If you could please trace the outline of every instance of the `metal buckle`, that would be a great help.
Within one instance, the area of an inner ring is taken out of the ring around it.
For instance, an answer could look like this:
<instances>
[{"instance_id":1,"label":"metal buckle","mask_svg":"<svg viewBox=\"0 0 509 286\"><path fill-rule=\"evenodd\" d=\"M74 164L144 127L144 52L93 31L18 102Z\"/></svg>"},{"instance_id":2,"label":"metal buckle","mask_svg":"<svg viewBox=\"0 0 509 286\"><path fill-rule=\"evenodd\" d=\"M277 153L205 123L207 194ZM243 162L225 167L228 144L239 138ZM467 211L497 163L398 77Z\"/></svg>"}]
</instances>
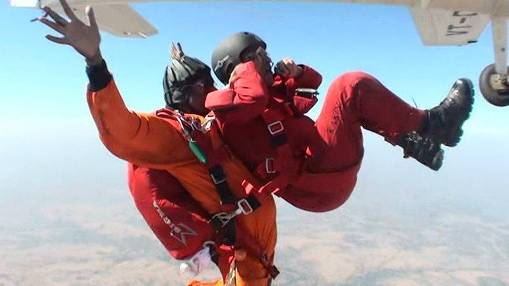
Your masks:
<instances>
[{"instance_id":1,"label":"metal buckle","mask_svg":"<svg viewBox=\"0 0 509 286\"><path fill-rule=\"evenodd\" d=\"M224 176L221 178L216 178L213 173L211 173L209 174L213 181L215 185L218 185L226 181L226 176L222 175Z\"/></svg>"},{"instance_id":2,"label":"metal buckle","mask_svg":"<svg viewBox=\"0 0 509 286\"><path fill-rule=\"evenodd\" d=\"M216 119L214 115L208 115L206 116L205 116L204 120L199 129L202 133L207 133L211 129L213 124L215 120Z\"/></svg>"},{"instance_id":3,"label":"metal buckle","mask_svg":"<svg viewBox=\"0 0 509 286\"><path fill-rule=\"evenodd\" d=\"M216 220L221 224L221 228L223 228L234 218L241 214L247 215L253 212L254 211L247 199L242 199L237 202L237 204L238 208L235 210L229 213L225 212L221 212L216 214L212 217L212 220Z\"/></svg>"},{"instance_id":4,"label":"metal buckle","mask_svg":"<svg viewBox=\"0 0 509 286\"><path fill-rule=\"evenodd\" d=\"M276 171L274 167L274 158L270 157L265 159L265 170L267 174L272 174L276 173Z\"/></svg>"},{"instance_id":5,"label":"metal buckle","mask_svg":"<svg viewBox=\"0 0 509 286\"><path fill-rule=\"evenodd\" d=\"M247 215L253 212L253 209L248 201L245 198L240 200L237 203L238 209L234 212L239 214L241 213L245 215Z\"/></svg>"},{"instance_id":6,"label":"metal buckle","mask_svg":"<svg viewBox=\"0 0 509 286\"><path fill-rule=\"evenodd\" d=\"M271 135L274 135L283 131L284 131L284 127L281 121L276 121L267 125L267 127Z\"/></svg>"},{"instance_id":7,"label":"metal buckle","mask_svg":"<svg viewBox=\"0 0 509 286\"><path fill-rule=\"evenodd\" d=\"M217 219L221 224L221 228L223 228L234 218L239 215L235 210L234 212L230 213L222 212L218 213L213 216L212 220Z\"/></svg>"},{"instance_id":8,"label":"metal buckle","mask_svg":"<svg viewBox=\"0 0 509 286\"><path fill-rule=\"evenodd\" d=\"M295 94L298 96L299 96L311 99L317 95L318 93L319 92L315 89L309 88L298 88L295 90Z\"/></svg>"}]
</instances>

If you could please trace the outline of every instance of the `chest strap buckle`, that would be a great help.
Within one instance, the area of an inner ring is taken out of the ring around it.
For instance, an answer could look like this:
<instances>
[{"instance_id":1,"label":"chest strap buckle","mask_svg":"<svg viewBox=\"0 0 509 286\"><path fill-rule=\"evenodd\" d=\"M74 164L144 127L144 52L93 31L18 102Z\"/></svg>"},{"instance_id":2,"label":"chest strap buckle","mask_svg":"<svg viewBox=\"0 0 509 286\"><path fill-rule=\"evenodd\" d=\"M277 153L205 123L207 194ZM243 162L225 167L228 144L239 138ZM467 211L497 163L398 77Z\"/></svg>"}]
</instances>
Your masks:
<instances>
[{"instance_id":1,"label":"chest strap buckle","mask_svg":"<svg viewBox=\"0 0 509 286\"><path fill-rule=\"evenodd\" d=\"M271 157L267 158L266 157L265 164L265 170L267 174L273 174L277 172L275 168L275 159Z\"/></svg>"},{"instance_id":2,"label":"chest strap buckle","mask_svg":"<svg viewBox=\"0 0 509 286\"><path fill-rule=\"evenodd\" d=\"M238 209L234 212L239 212L245 215L247 215L253 212L254 210L253 208L247 199L243 198L237 202Z\"/></svg>"},{"instance_id":3,"label":"chest strap buckle","mask_svg":"<svg viewBox=\"0 0 509 286\"><path fill-rule=\"evenodd\" d=\"M284 127L281 121L276 121L267 125L268 130L270 133L270 134L274 136L275 135L284 131Z\"/></svg>"},{"instance_id":4,"label":"chest strap buckle","mask_svg":"<svg viewBox=\"0 0 509 286\"><path fill-rule=\"evenodd\" d=\"M217 185L221 184L225 182L226 182L226 177L223 170L219 166L219 168L215 166L209 170L209 174L214 184Z\"/></svg>"}]
</instances>

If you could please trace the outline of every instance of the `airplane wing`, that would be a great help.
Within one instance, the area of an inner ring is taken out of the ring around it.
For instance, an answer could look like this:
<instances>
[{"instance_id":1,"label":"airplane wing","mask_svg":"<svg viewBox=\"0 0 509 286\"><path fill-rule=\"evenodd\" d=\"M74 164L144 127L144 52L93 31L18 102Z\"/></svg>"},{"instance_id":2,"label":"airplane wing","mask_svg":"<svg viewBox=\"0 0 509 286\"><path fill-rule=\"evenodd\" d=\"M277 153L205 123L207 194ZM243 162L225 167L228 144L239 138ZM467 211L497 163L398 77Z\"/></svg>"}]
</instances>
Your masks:
<instances>
[{"instance_id":1,"label":"airplane wing","mask_svg":"<svg viewBox=\"0 0 509 286\"><path fill-rule=\"evenodd\" d=\"M413 16L418 31L422 41L426 45L463 45L476 42L478 38L490 20L490 15L505 15L509 14L509 0L496 1L462 0L331 0L334 2L368 4L400 5L408 6ZM464 12L466 11L477 11L475 12Z\"/></svg>"},{"instance_id":2,"label":"airplane wing","mask_svg":"<svg viewBox=\"0 0 509 286\"><path fill-rule=\"evenodd\" d=\"M478 38L490 20L490 15L482 14L475 12L467 12L455 10L447 10L423 8L417 8L415 7L410 9L415 23L422 40L425 45L463 45L476 42Z\"/></svg>"},{"instance_id":3,"label":"airplane wing","mask_svg":"<svg viewBox=\"0 0 509 286\"><path fill-rule=\"evenodd\" d=\"M157 34L157 30L132 8L127 4L110 4L106 5L102 5L94 6L94 10L99 27L103 30L117 36L128 37L141 37L145 38ZM82 11L84 18L84 7Z\"/></svg>"},{"instance_id":4,"label":"airplane wing","mask_svg":"<svg viewBox=\"0 0 509 286\"><path fill-rule=\"evenodd\" d=\"M128 5L127 1L124 3L102 3L98 0L69 0L68 2L75 13L82 21L86 22L85 7L90 4L94 9L99 28L114 35L122 37L141 37L145 38L158 33L157 30L132 8ZM58 1L52 0L11 0L11 5L21 7L39 7L48 6L59 13L63 13L62 9Z\"/></svg>"},{"instance_id":5,"label":"airplane wing","mask_svg":"<svg viewBox=\"0 0 509 286\"><path fill-rule=\"evenodd\" d=\"M328 0L334 2L369 4L400 5L409 7L422 40L425 45L462 45L475 42L490 20L490 15L509 16L509 0L493 0L489 1L469 0ZM156 29L134 10L126 2L148 2L152 0L68 0L69 5L74 8L82 19L84 18L84 9L87 4L94 7L100 28L115 35L123 37L147 37L157 33ZM37 7L48 6L60 11L58 0L10 0L12 6ZM477 11L475 12L465 12L463 11Z\"/></svg>"}]
</instances>

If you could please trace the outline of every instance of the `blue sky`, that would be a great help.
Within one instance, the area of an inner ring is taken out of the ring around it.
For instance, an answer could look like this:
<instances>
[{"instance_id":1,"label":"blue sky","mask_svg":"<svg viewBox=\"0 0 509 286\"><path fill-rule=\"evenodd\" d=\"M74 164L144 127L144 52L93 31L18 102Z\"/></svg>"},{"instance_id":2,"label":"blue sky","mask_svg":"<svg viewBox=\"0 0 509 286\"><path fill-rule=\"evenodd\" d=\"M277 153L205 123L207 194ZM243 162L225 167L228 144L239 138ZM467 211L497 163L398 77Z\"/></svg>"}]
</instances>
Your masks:
<instances>
[{"instance_id":1,"label":"blue sky","mask_svg":"<svg viewBox=\"0 0 509 286\"><path fill-rule=\"evenodd\" d=\"M324 76L325 81L320 91L324 94L328 84L336 75L349 70L364 70L375 75L391 89L408 101L415 100L420 107L430 107L439 102L457 77L470 77L476 85L480 70L493 61L493 57L489 27L483 34L478 44L465 47L424 47L421 43L407 8L375 5L362 5L327 3L288 3L260 2L250 3L220 2L216 3L153 3L136 5L136 9L160 30L157 36L145 40L121 39L104 34L102 47L103 53L130 106L138 110L150 111L162 105L161 75L168 58L168 46L171 41L181 41L186 52L209 62L211 49L224 37L236 31L247 30L259 34L269 45L268 50L274 60L287 56L293 57L297 62L306 63L318 69ZM56 46L42 37L50 30L39 23L30 23L29 19L38 15L38 11L27 9L12 9L4 2L0 11L3 27L0 60L2 64L1 83L4 89L0 109L2 121L19 116L21 111L26 119L57 120L87 120L87 111L84 107L83 90L86 80L81 57L67 47ZM509 111L490 106L482 100L479 94L474 113L476 123L488 124L490 128L506 128L509 117ZM315 107L313 115L319 111Z\"/></svg>"},{"instance_id":2,"label":"blue sky","mask_svg":"<svg viewBox=\"0 0 509 286\"><path fill-rule=\"evenodd\" d=\"M478 77L482 69L493 61L490 27L483 33L477 44L464 47L426 47L422 45L409 12L405 7L327 3L251 2L163 3L135 4L136 10L157 27L161 33L148 39L123 39L103 34L102 50L128 106L136 110L148 112L163 106L161 77L168 59L168 48L171 41L180 41L188 54L209 62L211 51L220 40L231 33L245 30L257 33L268 43L268 50L274 61L290 55L299 63L309 64L322 73L324 80L319 92L324 96L328 85L337 75L350 70L363 70L374 75L389 88L408 102L414 100L420 108L431 108L442 100L457 77L471 78L476 87L476 101L471 118L466 124L463 142L445 156L450 156L440 174L447 174L447 169L453 166L466 166L480 160L488 174L490 169L501 170L507 165L507 149L509 138L509 108L500 108L487 104L478 91ZM0 130L3 143L12 146L30 145L46 137L47 145L65 138L85 138L94 140L96 132L88 111L84 94L87 81L84 71L84 60L69 47L56 45L46 40L43 35L51 32L46 26L28 21L41 14L38 10L10 8L5 1L0 6L0 19L3 29L0 43L1 83L3 90L0 99ZM390 151L389 160L401 157L401 150L391 149L377 136L366 136L366 143L372 155L386 157L385 153ZM409 166L419 173L423 168L413 161ZM508 185L497 177L494 182L502 189ZM310 113L313 118L318 114L321 101ZM13 155L11 149L2 148L3 155Z\"/></svg>"}]
</instances>

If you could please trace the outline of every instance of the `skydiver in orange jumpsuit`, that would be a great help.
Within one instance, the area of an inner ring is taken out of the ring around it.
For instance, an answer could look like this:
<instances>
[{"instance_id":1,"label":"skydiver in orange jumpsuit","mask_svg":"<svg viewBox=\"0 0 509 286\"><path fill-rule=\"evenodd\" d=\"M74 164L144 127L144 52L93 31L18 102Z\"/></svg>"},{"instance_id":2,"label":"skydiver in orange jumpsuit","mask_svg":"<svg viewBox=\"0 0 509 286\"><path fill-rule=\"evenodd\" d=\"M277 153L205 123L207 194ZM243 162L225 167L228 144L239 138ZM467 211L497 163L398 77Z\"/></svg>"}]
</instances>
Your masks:
<instances>
[{"instance_id":1,"label":"skydiver in orange jumpsuit","mask_svg":"<svg viewBox=\"0 0 509 286\"><path fill-rule=\"evenodd\" d=\"M220 160L213 156L206 159L197 147L192 134L202 131L200 125L204 120L202 116L182 114L168 110L163 110L154 114L141 114L127 109L100 53L100 36L92 8L87 9L90 25L82 23L64 0L60 0L69 21L47 7L43 9L51 19L44 16L38 20L63 35L64 37L46 36L49 41L70 46L86 58L89 81L87 96L88 103L102 142L114 155L135 165L165 171L175 177L191 196L212 217L212 221L224 237L223 244L218 251L219 259L227 259L231 266L227 273L222 272L227 285L268 285L275 270L272 265L276 240L276 214L274 201L271 196L258 196L246 192L245 184L260 186L258 182L237 158L228 153ZM215 152L210 155L220 154L219 150L226 150L219 134L212 132L196 135L206 139L197 139ZM232 256L229 247L245 250L244 255ZM218 163L210 167L209 163ZM227 231L233 227L235 231ZM215 285L223 284L218 281Z\"/></svg>"}]
</instances>

